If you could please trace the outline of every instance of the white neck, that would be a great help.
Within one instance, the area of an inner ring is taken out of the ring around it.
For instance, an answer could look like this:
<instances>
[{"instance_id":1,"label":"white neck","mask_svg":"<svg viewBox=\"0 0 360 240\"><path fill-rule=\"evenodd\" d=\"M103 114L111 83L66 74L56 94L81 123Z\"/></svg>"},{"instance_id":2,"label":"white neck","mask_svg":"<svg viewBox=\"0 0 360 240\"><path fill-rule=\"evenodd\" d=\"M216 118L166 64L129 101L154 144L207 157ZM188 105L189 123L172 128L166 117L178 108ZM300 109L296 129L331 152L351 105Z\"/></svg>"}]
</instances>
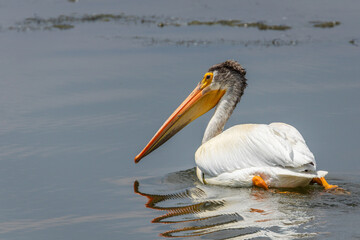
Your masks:
<instances>
[{"instance_id":1,"label":"white neck","mask_svg":"<svg viewBox=\"0 0 360 240\"><path fill-rule=\"evenodd\" d=\"M231 94L225 94L220 101L217 106L213 116L212 117L208 124L203 137L202 143L204 143L221 133L223 130L225 125L233 111L236 106L238 99L233 97Z\"/></svg>"}]
</instances>

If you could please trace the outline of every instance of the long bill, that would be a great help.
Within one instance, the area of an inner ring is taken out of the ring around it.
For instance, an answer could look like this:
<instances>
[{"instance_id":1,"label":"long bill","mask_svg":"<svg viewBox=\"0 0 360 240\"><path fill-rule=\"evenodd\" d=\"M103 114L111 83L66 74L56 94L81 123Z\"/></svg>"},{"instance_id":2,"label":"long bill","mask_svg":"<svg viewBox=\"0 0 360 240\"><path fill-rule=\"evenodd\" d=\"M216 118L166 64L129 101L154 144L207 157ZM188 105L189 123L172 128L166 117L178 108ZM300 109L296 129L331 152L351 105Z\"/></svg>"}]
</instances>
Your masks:
<instances>
[{"instance_id":1,"label":"long bill","mask_svg":"<svg viewBox=\"0 0 360 240\"><path fill-rule=\"evenodd\" d=\"M153 151L164 143L187 125L194 120L207 112L215 106L216 106L219 101L224 94L226 90L211 90L209 86L204 88L201 87L201 82L182 103L171 115L165 122L145 147L135 158L135 163L137 163L144 157Z\"/></svg>"}]
</instances>

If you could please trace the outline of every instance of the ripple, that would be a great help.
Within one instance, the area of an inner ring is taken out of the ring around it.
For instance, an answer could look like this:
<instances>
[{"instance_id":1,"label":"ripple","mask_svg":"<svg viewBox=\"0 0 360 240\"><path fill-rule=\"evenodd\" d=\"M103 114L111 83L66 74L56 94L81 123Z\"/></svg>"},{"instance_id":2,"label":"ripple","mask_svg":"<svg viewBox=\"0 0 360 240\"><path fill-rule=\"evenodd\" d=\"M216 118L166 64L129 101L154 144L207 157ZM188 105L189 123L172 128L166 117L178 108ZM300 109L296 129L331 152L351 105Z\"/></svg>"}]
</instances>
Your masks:
<instances>
[{"instance_id":1,"label":"ripple","mask_svg":"<svg viewBox=\"0 0 360 240\"><path fill-rule=\"evenodd\" d=\"M324 215L328 214L328 208L339 208L343 210L354 208L359 202L359 198L348 195L337 195L324 191L321 187L311 186L307 188L265 191L257 188L237 188L203 185L196 179L194 169L183 171L169 174L161 178L150 178L134 182L134 193L148 198L144 207L160 211L160 215L150 220L154 224L164 224L166 230L158 234L163 237L188 237L192 239L225 239L237 237L243 237L286 238L284 239L318 237L326 235L319 223ZM340 182L341 186L345 185Z\"/></svg>"}]
</instances>

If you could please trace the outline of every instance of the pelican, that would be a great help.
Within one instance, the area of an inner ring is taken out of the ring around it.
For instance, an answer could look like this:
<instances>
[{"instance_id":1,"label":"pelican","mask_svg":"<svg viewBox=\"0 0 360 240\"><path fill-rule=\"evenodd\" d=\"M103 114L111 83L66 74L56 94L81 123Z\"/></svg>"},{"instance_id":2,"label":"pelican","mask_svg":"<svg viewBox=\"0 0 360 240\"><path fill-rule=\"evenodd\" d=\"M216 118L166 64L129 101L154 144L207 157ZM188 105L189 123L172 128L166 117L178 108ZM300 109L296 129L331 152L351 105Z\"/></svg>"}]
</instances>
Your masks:
<instances>
[{"instance_id":1,"label":"pelican","mask_svg":"<svg viewBox=\"0 0 360 240\"><path fill-rule=\"evenodd\" d=\"M235 126L223 131L226 123L242 96L247 85L246 71L239 63L233 60L228 60L222 63L211 66L196 87L178 108L173 112L145 147L135 158L136 163L160 146L191 122L216 106L216 109L206 128L202 141L202 145L195 152L196 172L198 179L204 184L223 185L237 187L245 187L256 186L264 189L273 188L286 188L303 187L315 182L329 190L338 186L328 184L325 179L326 171L316 171L316 162L313 154L307 146L304 139L297 129L290 125L278 122L269 124L243 124Z\"/></svg>"}]
</instances>

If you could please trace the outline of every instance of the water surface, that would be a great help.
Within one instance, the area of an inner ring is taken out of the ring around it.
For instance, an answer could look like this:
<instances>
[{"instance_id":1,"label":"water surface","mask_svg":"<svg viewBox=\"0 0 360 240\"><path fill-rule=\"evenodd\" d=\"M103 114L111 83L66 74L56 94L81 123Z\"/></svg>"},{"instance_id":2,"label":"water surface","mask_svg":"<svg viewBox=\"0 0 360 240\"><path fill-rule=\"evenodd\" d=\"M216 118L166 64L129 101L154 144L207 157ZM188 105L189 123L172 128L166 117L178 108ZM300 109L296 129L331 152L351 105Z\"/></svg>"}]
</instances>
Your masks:
<instances>
[{"instance_id":1,"label":"water surface","mask_svg":"<svg viewBox=\"0 0 360 240\"><path fill-rule=\"evenodd\" d=\"M336 239L340 237L359 238L360 234L356 224L359 220L359 130L360 75L359 20L360 4L356 1L312 1L292 2L276 0L263 2L253 1L169 1L94 1L36 0L28 1L15 0L0 2L0 177L0 239L156 239L175 236L209 239L219 239L240 237ZM194 154L201 141L203 132L211 112L198 119L135 166L133 159L169 115L195 86L209 67L228 59L236 59L246 68L249 86L228 124L286 122L299 129L316 157L319 170L329 170L329 181L350 191L352 195L334 195L314 186L289 193L265 192L258 189L235 189L200 185L194 175ZM264 31L258 26L270 26ZM149 202L152 196L157 196L155 201ZM288 25L286 29L275 28Z\"/></svg>"},{"instance_id":2,"label":"water surface","mask_svg":"<svg viewBox=\"0 0 360 240\"><path fill-rule=\"evenodd\" d=\"M348 221L347 219L357 219L359 212L358 206L359 202L358 192L359 182L358 176L348 176L344 179L330 179L337 184L345 187L352 193L337 194L333 191L326 192L318 186L310 186L305 188L291 189L273 189L266 191L256 188L229 188L202 184L196 179L195 169L171 173L161 178L150 178L134 182L134 192L147 198L145 206L158 212L151 222L155 224L160 236L165 237L189 237L193 239L225 239L237 237L245 239L263 237L274 239L327 238L339 238L350 239L359 235L359 231L349 232L345 229L356 228L357 222ZM166 229L160 226L167 225ZM350 178L352 183L348 184Z\"/></svg>"}]
</instances>

